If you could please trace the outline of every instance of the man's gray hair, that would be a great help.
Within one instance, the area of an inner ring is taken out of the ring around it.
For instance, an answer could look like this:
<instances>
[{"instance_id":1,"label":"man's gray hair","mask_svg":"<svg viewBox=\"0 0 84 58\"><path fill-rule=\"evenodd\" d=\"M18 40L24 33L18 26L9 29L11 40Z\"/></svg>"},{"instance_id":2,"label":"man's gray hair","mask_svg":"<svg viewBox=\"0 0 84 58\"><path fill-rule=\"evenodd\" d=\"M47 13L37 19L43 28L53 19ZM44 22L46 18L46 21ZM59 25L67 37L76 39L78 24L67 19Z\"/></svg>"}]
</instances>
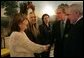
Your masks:
<instances>
[{"instance_id":1,"label":"man's gray hair","mask_svg":"<svg viewBox=\"0 0 84 58\"><path fill-rule=\"evenodd\" d=\"M75 4L71 4L70 7L72 12L79 12L81 16L82 14L83 16L83 5L81 4L73 3Z\"/></svg>"}]
</instances>

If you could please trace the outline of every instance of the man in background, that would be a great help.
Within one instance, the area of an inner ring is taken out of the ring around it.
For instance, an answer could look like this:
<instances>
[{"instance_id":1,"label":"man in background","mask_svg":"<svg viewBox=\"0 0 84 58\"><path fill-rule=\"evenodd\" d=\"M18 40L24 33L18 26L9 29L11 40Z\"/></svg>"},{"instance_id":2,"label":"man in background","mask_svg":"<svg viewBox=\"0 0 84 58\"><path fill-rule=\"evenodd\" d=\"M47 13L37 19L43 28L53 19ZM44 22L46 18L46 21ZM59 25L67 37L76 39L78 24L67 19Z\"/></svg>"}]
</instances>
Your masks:
<instances>
[{"instance_id":1,"label":"man in background","mask_svg":"<svg viewBox=\"0 0 84 58\"><path fill-rule=\"evenodd\" d=\"M71 27L67 30L69 31L65 34L64 38L63 49L63 56L66 57L83 57L83 5L79 4L72 4L72 6L71 4L67 10L66 9L66 13L68 17L68 18L70 21Z\"/></svg>"}]
</instances>

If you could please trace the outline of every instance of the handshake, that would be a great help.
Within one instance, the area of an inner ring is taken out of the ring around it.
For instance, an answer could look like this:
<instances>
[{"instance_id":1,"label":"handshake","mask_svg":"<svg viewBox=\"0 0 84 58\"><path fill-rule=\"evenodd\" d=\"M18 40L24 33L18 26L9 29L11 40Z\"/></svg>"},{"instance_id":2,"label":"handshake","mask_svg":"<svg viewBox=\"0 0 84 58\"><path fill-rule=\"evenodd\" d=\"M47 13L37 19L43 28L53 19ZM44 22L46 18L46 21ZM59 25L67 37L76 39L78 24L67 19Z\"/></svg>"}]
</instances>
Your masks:
<instances>
[{"instance_id":1,"label":"handshake","mask_svg":"<svg viewBox=\"0 0 84 58\"><path fill-rule=\"evenodd\" d=\"M46 51L47 52L50 46L49 44L48 45L44 45L43 47L45 52Z\"/></svg>"}]
</instances>

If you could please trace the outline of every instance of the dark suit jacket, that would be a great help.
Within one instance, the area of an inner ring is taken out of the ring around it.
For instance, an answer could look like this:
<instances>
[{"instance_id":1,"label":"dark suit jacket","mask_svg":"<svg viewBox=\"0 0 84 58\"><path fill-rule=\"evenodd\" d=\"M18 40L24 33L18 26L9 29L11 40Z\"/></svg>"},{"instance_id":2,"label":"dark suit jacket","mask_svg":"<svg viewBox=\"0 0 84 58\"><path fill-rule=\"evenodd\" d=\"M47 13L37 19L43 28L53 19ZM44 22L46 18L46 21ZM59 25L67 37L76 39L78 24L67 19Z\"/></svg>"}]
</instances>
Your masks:
<instances>
[{"instance_id":1,"label":"dark suit jacket","mask_svg":"<svg viewBox=\"0 0 84 58\"><path fill-rule=\"evenodd\" d=\"M61 38L61 33L60 22L62 21L56 21L53 25L52 30L54 43L55 43L54 56L57 57L62 57L62 53L64 52L62 52L63 48L63 38ZM67 32L67 28L68 30L70 26L69 25L70 23L68 19L66 22L65 28L66 30L64 30L64 35L65 33L66 32Z\"/></svg>"},{"instance_id":2,"label":"dark suit jacket","mask_svg":"<svg viewBox=\"0 0 84 58\"><path fill-rule=\"evenodd\" d=\"M70 29L68 29L67 33L66 31L64 36L63 40L64 38L63 43L63 56L66 57L83 57L83 18L79 20L76 24L72 25Z\"/></svg>"},{"instance_id":3,"label":"dark suit jacket","mask_svg":"<svg viewBox=\"0 0 84 58\"><path fill-rule=\"evenodd\" d=\"M41 45L42 43L43 45L47 44L51 44L52 40L52 33L50 24L48 28L45 24L43 24L39 26L40 33L40 37L41 36L39 40Z\"/></svg>"}]
</instances>

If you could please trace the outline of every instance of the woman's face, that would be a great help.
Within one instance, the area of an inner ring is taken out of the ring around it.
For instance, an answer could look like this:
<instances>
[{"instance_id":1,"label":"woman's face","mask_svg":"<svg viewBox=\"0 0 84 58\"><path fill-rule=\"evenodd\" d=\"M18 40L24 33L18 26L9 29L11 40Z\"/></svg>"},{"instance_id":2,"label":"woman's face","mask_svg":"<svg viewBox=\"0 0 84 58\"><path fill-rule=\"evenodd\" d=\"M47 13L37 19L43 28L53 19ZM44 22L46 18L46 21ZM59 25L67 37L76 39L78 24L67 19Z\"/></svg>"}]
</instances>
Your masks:
<instances>
[{"instance_id":1,"label":"woman's face","mask_svg":"<svg viewBox=\"0 0 84 58\"><path fill-rule=\"evenodd\" d=\"M29 14L29 18L28 18L31 23L31 24L35 24L36 22L36 16L33 12L32 14Z\"/></svg>"},{"instance_id":2,"label":"woman's face","mask_svg":"<svg viewBox=\"0 0 84 58\"><path fill-rule=\"evenodd\" d=\"M19 24L20 30L20 31L24 31L26 28L27 30L28 20L25 19L24 21Z\"/></svg>"},{"instance_id":3,"label":"woman's face","mask_svg":"<svg viewBox=\"0 0 84 58\"><path fill-rule=\"evenodd\" d=\"M49 17L48 16L44 16L44 20L43 18L45 24L48 23L49 23Z\"/></svg>"}]
</instances>

